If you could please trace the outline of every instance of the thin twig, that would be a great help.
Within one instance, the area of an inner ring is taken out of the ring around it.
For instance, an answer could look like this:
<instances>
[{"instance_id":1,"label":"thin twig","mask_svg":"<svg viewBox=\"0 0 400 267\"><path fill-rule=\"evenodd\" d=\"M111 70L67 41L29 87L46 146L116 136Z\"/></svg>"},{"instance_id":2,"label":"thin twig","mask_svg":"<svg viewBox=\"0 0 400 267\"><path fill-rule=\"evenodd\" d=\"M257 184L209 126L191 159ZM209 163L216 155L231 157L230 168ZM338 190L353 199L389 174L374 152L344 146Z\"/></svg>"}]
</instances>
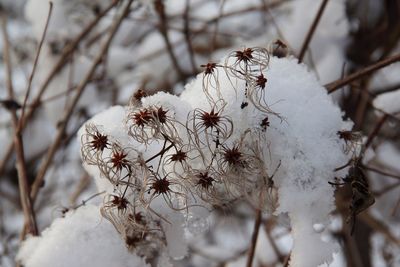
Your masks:
<instances>
[{"instance_id":1,"label":"thin twig","mask_svg":"<svg viewBox=\"0 0 400 267\"><path fill-rule=\"evenodd\" d=\"M376 125L373 130L368 137L366 142L365 145L365 151L372 143L372 142L374 139L378 134L380 130L385 122L389 117L385 113L381 118Z\"/></svg>"},{"instance_id":2,"label":"thin twig","mask_svg":"<svg viewBox=\"0 0 400 267\"><path fill-rule=\"evenodd\" d=\"M58 126L58 130L55 138L39 168L39 170L36 176L32 186L31 195L32 200L34 201L38 193L40 186L43 182L46 173L48 168L52 162L52 160L62 141L69 121L72 115L73 111L89 81L90 81L99 64L100 64L104 57L114 36L122 22L125 17L129 14L131 5L134 0L130 0L123 11L120 17L114 23L108 38L101 48L90 69L85 76L79 85L76 91L77 91L75 95L67 109L66 109Z\"/></svg>"},{"instance_id":3,"label":"thin twig","mask_svg":"<svg viewBox=\"0 0 400 267\"><path fill-rule=\"evenodd\" d=\"M250 247L248 252L248 256L247 260L246 267L251 267L253 262L256 246L259 232L260 224L261 224L262 214L261 209L257 209L256 217L255 219L253 232L251 240Z\"/></svg>"},{"instance_id":4,"label":"thin twig","mask_svg":"<svg viewBox=\"0 0 400 267\"><path fill-rule=\"evenodd\" d=\"M164 3L160 0L156 0L154 3L155 7L155 11L156 10L160 20L159 26L158 28L164 40L166 47L167 50L172 63L176 71L181 79L184 79L185 75L181 68L179 64L176 56L173 50L173 47L170 40L168 32L168 19L165 12L165 8Z\"/></svg>"},{"instance_id":5,"label":"thin twig","mask_svg":"<svg viewBox=\"0 0 400 267\"><path fill-rule=\"evenodd\" d=\"M282 263L284 263L285 259L285 257L280 251L277 245L270 232L270 227L268 221L264 221L264 227L266 234L267 237L277 257L279 262Z\"/></svg>"},{"instance_id":6,"label":"thin twig","mask_svg":"<svg viewBox=\"0 0 400 267\"><path fill-rule=\"evenodd\" d=\"M395 179L400 179L400 175L397 175L383 171L376 168L364 165L363 164L363 168L369 171L371 171L377 173L378 173L385 176L394 178Z\"/></svg>"},{"instance_id":7,"label":"thin twig","mask_svg":"<svg viewBox=\"0 0 400 267\"><path fill-rule=\"evenodd\" d=\"M368 88L368 77L364 77L359 83L360 83L360 87L359 94L357 98L356 108L355 109L354 121L355 127L354 125L354 130L360 130L362 127L363 122L365 118L365 114L367 110L368 104L368 95L369 97L367 86Z\"/></svg>"},{"instance_id":8,"label":"thin twig","mask_svg":"<svg viewBox=\"0 0 400 267\"><path fill-rule=\"evenodd\" d=\"M379 197L387 193L388 192L393 190L400 186L400 182L396 182L398 183L391 184L378 191L374 191L373 193L375 197Z\"/></svg>"},{"instance_id":9,"label":"thin twig","mask_svg":"<svg viewBox=\"0 0 400 267\"><path fill-rule=\"evenodd\" d=\"M388 86L378 87L370 90L373 92L372 95L375 96L391 92L395 91L399 89L400 89L400 83L394 83L396 84L386 85Z\"/></svg>"},{"instance_id":10,"label":"thin twig","mask_svg":"<svg viewBox=\"0 0 400 267\"><path fill-rule=\"evenodd\" d=\"M18 118L17 113L15 109L10 110L14 132L14 136L13 141L15 145L17 158L16 161L16 166L18 174L18 181L21 205L24 213L25 224L28 228L27 231L33 235L37 235L38 231L33 206L30 198L29 193L28 177L26 167L24 154L22 134L18 129ZM7 30L6 25L6 18L2 15L2 28L4 44L3 47L3 53L5 64L6 76L6 80L7 88L9 99L14 99L14 94L12 82L12 70L10 57L9 50L9 42Z\"/></svg>"},{"instance_id":11,"label":"thin twig","mask_svg":"<svg viewBox=\"0 0 400 267\"><path fill-rule=\"evenodd\" d=\"M59 72L64 66L67 63L70 56L76 49L80 43L91 31L98 23L120 0L113 0L107 8L100 12L98 16L84 28L78 36L76 36L74 40L65 47L59 59L39 89L37 95L29 106L32 107L26 112L25 116L20 118L21 129L25 128L27 123L33 116L36 110L40 105L42 103L41 99L48 86L52 80ZM0 163L0 176L2 175L5 169L7 163L13 154L14 144L12 141L5 150L6 152L3 159Z\"/></svg>"},{"instance_id":12,"label":"thin twig","mask_svg":"<svg viewBox=\"0 0 400 267\"><path fill-rule=\"evenodd\" d=\"M220 3L218 14L218 15L215 19L214 23L215 23L214 29L212 35L212 39L209 54L211 55L213 51L215 51L217 44L217 38L219 30L219 23L220 21L223 17L223 10L226 0L221 0Z\"/></svg>"},{"instance_id":13,"label":"thin twig","mask_svg":"<svg viewBox=\"0 0 400 267\"><path fill-rule=\"evenodd\" d=\"M391 213L391 216L395 216L397 212L397 211L400 207L400 197L399 197L396 204Z\"/></svg>"},{"instance_id":14,"label":"thin twig","mask_svg":"<svg viewBox=\"0 0 400 267\"><path fill-rule=\"evenodd\" d=\"M189 16L190 12L190 0L186 0L186 4L184 13L183 14L184 26L184 30L183 30L185 37L186 42L188 51L193 73L197 73L197 66L195 62L194 53L192 44L191 40L190 25L189 26L190 22Z\"/></svg>"},{"instance_id":15,"label":"thin twig","mask_svg":"<svg viewBox=\"0 0 400 267\"><path fill-rule=\"evenodd\" d=\"M300 63L304 60L303 59L308 47L314 33L321 18L326 6L328 2L328 0L323 0L316 15L312 24L310 28L302 45L298 59L299 64Z\"/></svg>"},{"instance_id":16,"label":"thin twig","mask_svg":"<svg viewBox=\"0 0 400 267\"><path fill-rule=\"evenodd\" d=\"M377 232L381 233L383 235L390 241L398 246L400 246L400 240L396 236L392 234L388 227L384 223L370 215L369 213L365 212L359 215L359 216L362 221L373 229Z\"/></svg>"},{"instance_id":17,"label":"thin twig","mask_svg":"<svg viewBox=\"0 0 400 267\"><path fill-rule=\"evenodd\" d=\"M35 74L38 62L42 48L46 35L50 20L53 8L53 3L49 1L49 10L44 29L38 47L33 64L33 67L28 80L28 83L22 107L21 115L21 119L18 124L18 130L21 131L22 129L22 118L24 118L26 105L28 100L31 89L33 78Z\"/></svg>"},{"instance_id":18,"label":"thin twig","mask_svg":"<svg viewBox=\"0 0 400 267\"><path fill-rule=\"evenodd\" d=\"M392 56L377 62L365 68L338 80L335 81L325 85L326 89L327 89L328 93L331 93L346 85L350 84L350 83L375 71L398 61L400 61L400 54L399 54Z\"/></svg>"},{"instance_id":19,"label":"thin twig","mask_svg":"<svg viewBox=\"0 0 400 267\"><path fill-rule=\"evenodd\" d=\"M89 175L86 173L85 173L80 180L77 186L77 187L70 198L71 199L69 201L71 205L75 205L78 198L82 193L82 192L86 190L90 184L91 180Z\"/></svg>"}]
</instances>

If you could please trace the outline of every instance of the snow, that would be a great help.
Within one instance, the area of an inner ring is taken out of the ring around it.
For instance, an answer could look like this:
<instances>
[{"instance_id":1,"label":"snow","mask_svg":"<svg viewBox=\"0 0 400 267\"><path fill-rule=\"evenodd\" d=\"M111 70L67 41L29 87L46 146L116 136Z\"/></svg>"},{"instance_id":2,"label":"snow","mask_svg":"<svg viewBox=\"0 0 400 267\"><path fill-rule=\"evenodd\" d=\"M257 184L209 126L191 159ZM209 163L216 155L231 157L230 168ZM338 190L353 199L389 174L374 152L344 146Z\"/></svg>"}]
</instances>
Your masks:
<instances>
[{"instance_id":1,"label":"snow","mask_svg":"<svg viewBox=\"0 0 400 267\"><path fill-rule=\"evenodd\" d=\"M55 220L50 227L43 231L40 237L29 237L23 244L18 254L17 258L27 267L60 266L58 267L77 266L88 266L107 267L111 266L132 267L141 267L150 266L143 261L145 260L129 252L125 247L124 243L119 237L113 226L106 220L101 217L98 206L87 205L66 214L65 218L59 218Z\"/></svg>"}]
</instances>

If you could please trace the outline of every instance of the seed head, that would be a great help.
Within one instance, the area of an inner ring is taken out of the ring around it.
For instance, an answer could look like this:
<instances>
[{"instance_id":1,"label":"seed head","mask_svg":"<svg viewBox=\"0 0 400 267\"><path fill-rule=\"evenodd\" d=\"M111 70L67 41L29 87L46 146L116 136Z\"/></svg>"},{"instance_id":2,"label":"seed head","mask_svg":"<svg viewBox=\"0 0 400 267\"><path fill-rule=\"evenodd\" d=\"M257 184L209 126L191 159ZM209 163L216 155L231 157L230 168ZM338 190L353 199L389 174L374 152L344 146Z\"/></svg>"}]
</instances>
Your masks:
<instances>
[{"instance_id":1,"label":"seed head","mask_svg":"<svg viewBox=\"0 0 400 267\"><path fill-rule=\"evenodd\" d=\"M270 126L270 124L268 116L267 116L261 121L260 125L264 131Z\"/></svg>"},{"instance_id":2,"label":"seed head","mask_svg":"<svg viewBox=\"0 0 400 267\"><path fill-rule=\"evenodd\" d=\"M205 173L200 172L197 176L198 180L197 183L198 186L199 184L202 188L207 189L212 186L212 184L214 180L211 176L208 175L208 172L203 172Z\"/></svg>"},{"instance_id":3,"label":"seed head","mask_svg":"<svg viewBox=\"0 0 400 267\"><path fill-rule=\"evenodd\" d=\"M166 115L168 111L169 110L165 110L161 107L159 107L152 111L153 116L157 118L158 118L158 119L160 123L165 123L167 121L167 117Z\"/></svg>"},{"instance_id":4,"label":"seed head","mask_svg":"<svg viewBox=\"0 0 400 267\"><path fill-rule=\"evenodd\" d=\"M109 144L108 141L108 137L105 135L100 134L98 131L93 135L93 139L90 143L91 147L98 151L102 151L106 148L107 148Z\"/></svg>"},{"instance_id":5,"label":"seed head","mask_svg":"<svg viewBox=\"0 0 400 267\"><path fill-rule=\"evenodd\" d=\"M114 151L112 156L111 158L111 162L113 165L112 167L117 169L119 171L123 169L121 168L127 168L129 167L128 163L129 163L127 159L126 160L127 154L128 153L124 153L121 151Z\"/></svg>"},{"instance_id":6,"label":"seed head","mask_svg":"<svg viewBox=\"0 0 400 267\"><path fill-rule=\"evenodd\" d=\"M179 161L181 163L186 160L187 156L187 153L182 151L183 150L178 150L176 153L171 156L171 161Z\"/></svg>"},{"instance_id":7,"label":"seed head","mask_svg":"<svg viewBox=\"0 0 400 267\"><path fill-rule=\"evenodd\" d=\"M251 48L247 48L242 51L236 51L235 57L236 57L238 61L244 61L246 63L253 59L253 54L252 56L253 50Z\"/></svg>"},{"instance_id":8,"label":"seed head","mask_svg":"<svg viewBox=\"0 0 400 267\"><path fill-rule=\"evenodd\" d=\"M151 119L152 119L151 114L151 112L147 109L143 109L133 114L133 119L136 125L144 127L143 126L147 124L148 124Z\"/></svg>"},{"instance_id":9,"label":"seed head","mask_svg":"<svg viewBox=\"0 0 400 267\"><path fill-rule=\"evenodd\" d=\"M169 185L170 187L170 183L167 179L167 177L163 177L165 178L163 178L158 179L157 177L151 185L150 189L154 190L154 194L158 195L163 194L165 194L170 191Z\"/></svg>"},{"instance_id":10,"label":"seed head","mask_svg":"<svg viewBox=\"0 0 400 267\"><path fill-rule=\"evenodd\" d=\"M118 197L120 196L113 195L112 204L113 206L117 207L117 209L121 211L122 210L126 210L129 203L127 199L123 197Z\"/></svg>"},{"instance_id":11,"label":"seed head","mask_svg":"<svg viewBox=\"0 0 400 267\"><path fill-rule=\"evenodd\" d=\"M139 101L144 97L148 96L147 95L147 93L142 89L140 89L136 91L134 95L134 98Z\"/></svg>"},{"instance_id":12,"label":"seed head","mask_svg":"<svg viewBox=\"0 0 400 267\"><path fill-rule=\"evenodd\" d=\"M205 68L204 72L206 76L207 75L212 74L214 71L216 67L216 63L208 63L205 65L201 65L201 67Z\"/></svg>"},{"instance_id":13,"label":"seed head","mask_svg":"<svg viewBox=\"0 0 400 267\"><path fill-rule=\"evenodd\" d=\"M218 113L219 112L214 112L214 109L212 109L210 113L206 112L204 112L201 116L201 120L203 121L203 125L204 125L206 129L209 128L217 126L221 119L221 118Z\"/></svg>"},{"instance_id":14,"label":"seed head","mask_svg":"<svg viewBox=\"0 0 400 267\"><path fill-rule=\"evenodd\" d=\"M261 89L265 89L266 84L267 80L264 76L263 74L259 74L261 75L257 76L257 78L256 82L257 86L261 88Z\"/></svg>"},{"instance_id":15,"label":"seed head","mask_svg":"<svg viewBox=\"0 0 400 267\"><path fill-rule=\"evenodd\" d=\"M243 155L239 150L238 146L234 146L234 147L230 149L231 148L225 149L225 151L223 153L223 160L232 166L236 166L242 163L243 161Z\"/></svg>"}]
</instances>

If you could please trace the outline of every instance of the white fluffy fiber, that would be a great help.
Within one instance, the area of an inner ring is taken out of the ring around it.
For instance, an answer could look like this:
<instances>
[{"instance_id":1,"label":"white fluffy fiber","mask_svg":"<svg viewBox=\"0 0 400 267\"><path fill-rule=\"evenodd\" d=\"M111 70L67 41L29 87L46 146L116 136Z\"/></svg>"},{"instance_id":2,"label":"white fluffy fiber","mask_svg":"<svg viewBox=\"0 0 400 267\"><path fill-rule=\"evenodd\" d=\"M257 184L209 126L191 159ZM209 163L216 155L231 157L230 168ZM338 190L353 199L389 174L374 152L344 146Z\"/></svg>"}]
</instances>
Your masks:
<instances>
[{"instance_id":1,"label":"white fluffy fiber","mask_svg":"<svg viewBox=\"0 0 400 267\"><path fill-rule=\"evenodd\" d=\"M99 207L88 205L67 213L65 217L56 219L49 228L44 231L40 237L29 237L23 244L18 254L17 259L22 261L22 264L26 267L43 267L47 266L68 267L85 267L89 266L104 267L116 266L123 267L144 267L148 266L143 259L134 254L130 253L126 248L124 243L111 223L101 217Z\"/></svg>"}]
</instances>

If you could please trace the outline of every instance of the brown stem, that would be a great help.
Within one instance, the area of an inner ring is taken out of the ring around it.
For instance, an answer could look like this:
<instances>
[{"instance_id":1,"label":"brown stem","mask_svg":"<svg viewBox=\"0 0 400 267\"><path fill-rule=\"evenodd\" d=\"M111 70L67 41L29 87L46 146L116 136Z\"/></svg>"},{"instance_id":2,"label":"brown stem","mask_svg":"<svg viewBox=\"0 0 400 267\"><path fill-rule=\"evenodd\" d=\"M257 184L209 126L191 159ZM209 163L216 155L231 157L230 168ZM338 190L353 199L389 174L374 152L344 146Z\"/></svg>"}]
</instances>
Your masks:
<instances>
[{"instance_id":1,"label":"brown stem","mask_svg":"<svg viewBox=\"0 0 400 267\"><path fill-rule=\"evenodd\" d=\"M378 134L383 125L388 118L388 117L385 113L381 118L376 125L373 130L368 137L365 146L365 151L372 143L372 142L374 139Z\"/></svg>"},{"instance_id":2,"label":"brown stem","mask_svg":"<svg viewBox=\"0 0 400 267\"><path fill-rule=\"evenodd\" d=\"M173 50L173 47L170 40L168 33L168 20L166 16L164 3L160 0L156 0L154 3L155 7L155 11L156 10L160 20L159 26L158 28L164 40L169 56L176 71L181 79L182 79L186 76L179 65L177 58Z\"/></svg>"},{"instance_id":3,"label":"brown stem","mask_svg":"<svg viewBox=\"0 0 400 267\"><path fill-rule=\"evenodd\" d=\"M279 262L283 264L285 260L285 256L281 253L275 241L271 235L270 230L270 228L267 221L264 222L264 227L266 234L267 237L277 257Z\"/></svg>"},{"instance_id":4,"label":"brown stem","mask_svg":"<svg viewBox=\"0 0 400 267\"><path fill-rule=\"evenodd\" d=\"M189 15L190 13L190 0L186 0L186 4L184 14L183 12L184 26L184 33L190 60L193 72L193 73L197 73L197 69L195 61L193 48L191 40L190 27L189 23L190 23Z\"/></svg>"},{"instance_id":5,"label":"brown stem","mask_svg":"<svg viewBox=\"0 0 400 267\"><path fill-rule=\"evenodd\" d=\"M391 232L386 224L375 218L368 213L364 212L359 215L360 219L366 224L377 232L380 233L386 237L386 239L395 244L400 247L400 239L399 239L394 235Z\"/></svg>"},{"instance_id":6,"label":"brown stem","mask_svg":"<svg viewBox=\"0 0 400 267\"><path fill-rule=\"evenodd\" d=\"M44 30L39 43L35 58L34 60L33 67L28 80L28 84L22 107L21 115L21 119L18 124L18 130L22 132L22 118L24 118L26 105L28 100L31 89L33 78L35 74L40 54L45 38L50 20L53 8L53 3L49 1L49 11Z\"/></svg>"},{"instance_id":7,"label":"brown stem","mask_svg":"<svg viewBox=\"0 0 400 267\"><path fill-rule=\"evenodd\" d=\"M346 85L350 84L350 83L379 69L389 65L398 61L400 61L400 54L398 54L379 61L365 68L338 80L325 85L326 89L327 89L328 93L331 93Z\"/></svg>"},{"instance_id":8,"label":"brown stem","mask_svg":"<svg viewBox=\"0 0 400 267\"><path fill-rule=\"evenodd\" d=\"M39 170L32 186L31 195L32 200L34 201L43 182L47 170L50 165L55 154L63 140L65 132L73 111L89 81L90 81L94 73L98 66L101 62L108 49L115 34L119 28L123 20L129 13L131 4L132 4L133 0L129 0L129 1L120 17L116 20L111 29L110 35L106 41L101 48L90 69L81 82L78 87L76 91L77 91L70 104L64 113L62 117L58 126L58 130L55 138L39 168Z\"/></svg>"},{"instance_id":9,"label":"brown stem","mask_svg":"<svg viewBox=\"0 0 400 267\"><path fill-rule=\"evenodd\" d=\"M397 175L383 171L373 167L363 165L363 168L369 171L371 171L377 173L378 173L385 176L394 178L395 179L399 179L400 181L400 175Z\"/></svg>"},{"instance_id":10,"label":"brown stem","mask_svg":"<svg viewBox=\"0 0 400 267\"><path fill-rule=\"evenodd\" d=\"M256 217L255 219L254 228L251 240L250 247L248 252L248 256L247 260L246 267L251 267L253 262L258 236L260 226L262 217L262 214L261 209L257 209Z\"/></svg>"},{"instance_id":11,"label":"brown stem","mask_svg":"<svg viewBox=\"0 0 400 267\"><path fill-rule=\"evenodd\" d=\"M21 205L24 213L25 223L28 227L28 232L33 235L37 235L38 231L33 206L29 194L29 190L28 177L26 169L26 165L25 161L23 143L22 135L18 128L18 118L17 113L15 109L10 109L11 117L14 130L14 136L13 140L16 150L16 166L18 174L18 181ZM6 18L2 16L2 28L4 43L3 47L4 53L3 52L6 69L6 80L8 95L9 99L14 99L14 92L12 82L12 70L10 57L9 50L9 42L7 30L6 25Z\"/></svg>"},{"instance_id":12,"label":"brown stem","mask_svg":"<svg viewBox=\"0 0 400 267\"><path fill-rule=\"evenodd\" d=\"M398 183L391 184L385 187L378 191L373 192L373 193L375 197L379 197L387 193L388 192L393 191L391 190L395 189L400 186L400 182L396 182Z\"/></svg>"},{"instance_id":13,"label":"brown stem","mask_svg":"<svg viewBox=\"0 0 400 267\"><path fill-rule=\"evenodd\" d=\"M397 211L400 207L400 197L399 197L396 204L391 213L391 216L395 216L397 212Z\"/></svg>"},{"instance_id":14,"label":"brown stem","mask_svg":"<svg viewBox=\"0 0 400 267\"><path fill-rule=\"evenodd\" d=\"M211 44L209 54L210 52L210 56L215 49L216 49L217 43L217 38L219 30L219 23L223 16L223 8L225 4L226 0L221 0L220 3L218 16L216 17L214 23L215 21L214 31L213 29Z\"/></svg>"},{"instance_id":15,"label":"brown stem","mask_svg":"<svg viewBox=\"0 0 400 267\"><path fill-rule=\"evenodd\" d=\"M304 60L303 59L308 47L314 33L321 18L326 6L328 2L328 0L323 0L316 15L312 24L308 32L301 48L300 53L298 58L298 62L300 63Z\"/></svg>"}]
</instances>

